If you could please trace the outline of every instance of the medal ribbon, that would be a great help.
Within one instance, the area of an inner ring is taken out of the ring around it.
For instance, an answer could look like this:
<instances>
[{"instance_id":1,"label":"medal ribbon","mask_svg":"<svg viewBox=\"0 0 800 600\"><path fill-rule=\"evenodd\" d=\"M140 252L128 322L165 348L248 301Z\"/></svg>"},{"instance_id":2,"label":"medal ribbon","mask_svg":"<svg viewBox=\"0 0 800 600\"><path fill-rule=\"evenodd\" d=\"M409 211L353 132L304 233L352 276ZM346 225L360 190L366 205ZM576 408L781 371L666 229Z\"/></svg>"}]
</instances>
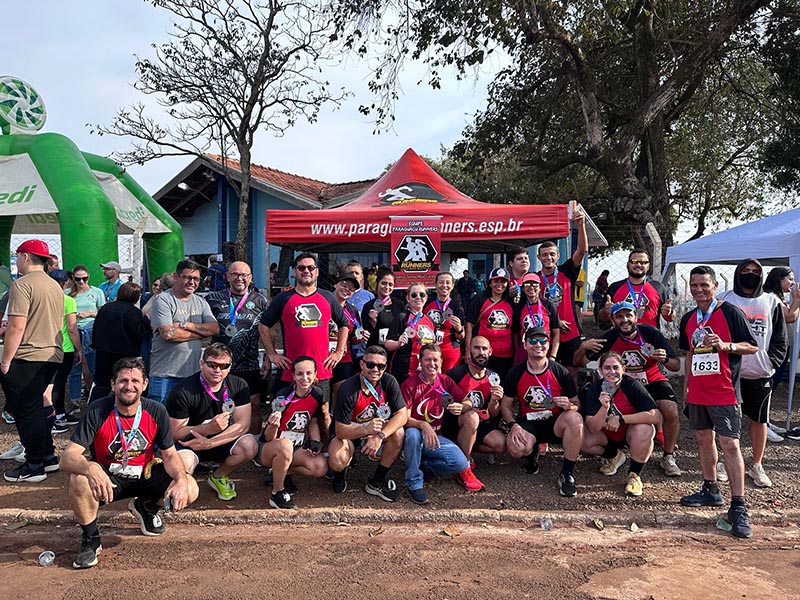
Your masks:
<instances>
[{"instance_id":1,"label":"medal ribbon","mask_svg":"<svg viewBox=\"0 0 800 600\"><path fill-rule=\"evenodd\" d=\"M361 325L356 315L356 311L347 303L344 303L343 309L348 319L351 323L353 325L357 328L361 328Z\"/></svg>"},{"instance_id":2,"label":"medal ribbon","mask_svg":"<svg viewBox=\"0 0 800 600\"><path fill-rule=\"evenodd\" d=\"M127 438L125 435L119 412L116 406L114 407L115 417L119 435L120 444L122 448L123 457L123 461L126 465L128 461L128 450L135 439L140 423L143 412L141 402L140 402L135 415L133 424Z\"/></svg>"},{"instance_id":3,"label":"medal ribbon","mask_svg":"<svg viewBox=\"0 0 800 600\"><path fill-rule=\"evenodd\" d=\"M234 308L231 291L229 289L228 293L229 297L230 317L230 324L235 325L237 314L240 310L244 304L246 300L249 295L249 289L243 296L236 307Z\"/></svg>"},{"instance_id":4,"label":"medal ribbon","mask_svg":"<svg viewBox=\"0 0 800 600\"><path fill-rule=\"evenodd\" d=\"M629 279L625 279L632 298L632 302L637 309L640 308L644 294L644 290L646 281L646 277L640 286L642 286L640 291L636 293L635 289Z\"/></svg>"},{"instance_id":5,"label":"medal ribbon","mask_svg":"<svg viewBox=\"0 0 800 600\"><path fill-rule=\"evenodd\" d=\"M214 401L218 402L222 402L228 404L232 402L230 398L227 386L224 379L222 385L222 399L220 400L213 392L201 373L199 376L201 384L204 390Z\"/></svg>"},{"instance_id":6,"label":"medal ribbon","mask_svg":"<svg viewBox=\"0 0 800 600\"><path fill-rule=\"evenodd\" d=\"M536 302L537 308L537 314L542 324L544 323L543 316L542 306L541 301ZM536 326L533 317L534 317L530 302L526 300L526 306L530 316L531 316L532 325Z\"/></svg>"},{"instance_id":7,"label":"medal ribbon","mask_svg":"<svg viewBox=\"0 0 800 600\"><path fill-rule=\"evenodd\" d=\"M546 390L547 396L552 397L551 387L550 380L550 372L549 367L545 372L546 385L544 385L540 379L536 374L532 373L531 374L534 378L539 386Z\"/></svg>"},{"instance_id":8,"label":"medal ribbon","mask_svg":"<svg viewBox=\"0 0 800 600\"><path fill-rule=\"evenodd\" d=\"M416 330L416 326L422 316L422 312L419 313L415 315L411 314L410 313L408 321L408 325Z\"/></svg>"},{"instance_id":9,"label":"medal ribbon","mask_svg":"<svg viewBox=\"0 0 800 600\"><path fill-rule=\"evenodd\" d=\"M548 282L547 276L545 275L543 269L540 273L541 276L545 285L545 289L546 289L550 298L556 298L558 288L557 283L558 271L558 267L556 266L553 273L553 280L552 284Z\"/></svg>"},{"instance_id":10,"label":"medal ribbon","mask_svg":"<svg viewBox=\"0 0 800 600\"><path fill-rule=\"evenodd\" d=\"M367 387L369 394L373 396L378 402L380 407L386 404L385 399L381 399L381 387L379 383L377 390L362 374L361 378L365 386Z\"/></svg>"},{"instance_id":11,"label":"medal ribbon","mask_svg":"<svg viewBox=\"0 0 800 600\"><path fill-rule=\"evenodd\" d=\"M703 313L703 312L700 308L696 308L696 317L698 326L697 329L702 329L710 319L715 308L717 304L717 300L713 299L710 305L707 313Z\"/></svg>"}]
</instances>

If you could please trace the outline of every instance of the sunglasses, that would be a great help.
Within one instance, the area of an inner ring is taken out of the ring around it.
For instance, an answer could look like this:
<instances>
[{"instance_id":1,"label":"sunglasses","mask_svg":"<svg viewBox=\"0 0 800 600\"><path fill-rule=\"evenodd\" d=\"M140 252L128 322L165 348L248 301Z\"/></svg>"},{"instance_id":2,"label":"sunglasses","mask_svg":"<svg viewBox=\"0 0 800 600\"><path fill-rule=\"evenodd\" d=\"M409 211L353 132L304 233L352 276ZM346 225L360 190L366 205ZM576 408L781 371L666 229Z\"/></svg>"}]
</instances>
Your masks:
<instances>
[{"instance_id":1,"label":"sunglasses","mask_svg":"<svg viewBox=\"0 0 800 600\"><path fill-rule=\"evenodd\" d=\"M364 361L364 365L366 366L368 370L372 370L376 368L380 371L382 371L386 369L387 365L387 363L378 363L371 361Z\"/></svg>"},{"instance_id":2,"label":"sunglasses","mask_svg":"<svg viewBox=\"0 0 800 600\"><path fill-rule=\"evenodd\" d=\"M77 282L87 282L89 279L88 275L87 277L74 277L74 280Z\"/></svg>"},{"instance_id":3,"label":"sunglasses","mask_svg":"<svg viewBox=\"0 0 800 600\"><path fill-rule=\"evenodd\" d=\"M230 363L222 363L214 361L206 360L205 363L209 368L214 369L227 370L231 368L232 364Z\"/></svg>"},{"instance_id":4,"label":"sunglasses","mask_svg":"<svg viewBox=\"0 0 800 600\"><path fill-rule=\"evenodd\" d=\"M527 282L521 285L523 285L523 287L540 287L540 284L537 282Z\"/></svg>"},{"instance_id":5,"label":"sunglasses","mask_svg":"<svg viewBox=\"0 0 800 600\"><path fill-rule=\"evenodd\" d=\"M424 298L428 295L424 292L411 292L410 294L409 292L409 297L414 299L419 298Z\"/></svg>"},{"instance_id":6,"label":"sunglasses","mask_svg":"<svg viewBox=\"0 0 800 600\"><path fill-rule=\"evenodd\" d=\"M548 338L544 337L531 337L526 340L530 345L534 345L538 344L543 346L547 344L548 342Z\"/></svg>"},{"instance_id":7,"label":"sunglasses","mask_svg":"<svg viewBox=\"0 0 800 600\"><path fill-rule=\"evenodd\" d=\"M234 273L230 273L230 276L235 279L245 279L245 280L251 277L251 274L247 273L246 274Z\"/></svg>"},{"instance_id":8,"label":"sunglasses","mask_svg":"<svg viewBox=\"0 0 800 600\"><path fill-rule=\"evenodd\" d=\"M637 265L645 265L650 263L650 261L649 260L639 259L635 259L628 261L632 264Z\"/></svg>"},{"instance_id":9,"label":"sunglasses","mask_svg":"<svg viewBox=\"0 0 800 600\"><path fill-rule=\"evenodd\" d=\"M307 272L312 272L316 270L318 268L314 265L298 265L294 268L300 272L309 271Z\"/></svg>"}]
</instances>

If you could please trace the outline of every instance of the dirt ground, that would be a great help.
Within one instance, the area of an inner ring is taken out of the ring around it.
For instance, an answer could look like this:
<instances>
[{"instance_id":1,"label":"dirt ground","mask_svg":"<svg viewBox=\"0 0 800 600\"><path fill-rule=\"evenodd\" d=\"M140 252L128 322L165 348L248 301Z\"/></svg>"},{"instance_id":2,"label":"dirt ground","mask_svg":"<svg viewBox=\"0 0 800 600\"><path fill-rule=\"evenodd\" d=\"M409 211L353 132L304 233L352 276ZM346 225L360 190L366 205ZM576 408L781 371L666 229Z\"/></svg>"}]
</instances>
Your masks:
<instances>
[{"instance_id":1,"label":"dirt ground","mask_svg":"<svg viewBox=\"0 0 800 600\"><path fill-rule=\"evenodd\" d=\"M713 530L642 529L634 533L623 527L608 527L601 531L583 527L556 527L550 531L520 526L460 525L451 530L453 538L442 533L442 525L393 526L376 524L357 526L315 525L210 527L170 525L162 538L145 538L135 526L103 529L103 549L98 567L80 572L70 568L80 535L78 527L27 527L4 533L0 542L0 573L6 598L86 598L123 600L129 598L280 598L286 600L313 598L362 599L495 599L500 598L621 599L732 598L787 600L800 597L800 548L797 530L765 529L759 537L745 542ZM57 553L54 565L39 567L36 558L45 547Z\"/></svg>"}]
</instances>

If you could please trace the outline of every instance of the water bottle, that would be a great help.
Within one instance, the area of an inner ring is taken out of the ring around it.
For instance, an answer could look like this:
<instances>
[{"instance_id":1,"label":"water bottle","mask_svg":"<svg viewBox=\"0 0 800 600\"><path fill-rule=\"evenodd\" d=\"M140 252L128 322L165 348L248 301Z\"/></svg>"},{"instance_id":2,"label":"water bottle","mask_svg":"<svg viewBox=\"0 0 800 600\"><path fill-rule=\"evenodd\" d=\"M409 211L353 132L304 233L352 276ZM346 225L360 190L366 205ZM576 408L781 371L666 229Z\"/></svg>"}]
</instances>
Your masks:
<instances>
[{"instance_id":1,"label":"water bottle","mask_svg":"<svg viewBox=\"0 0 800 600\"><path fill-rule=\"evenodd\" d=\"M44 551L39 555L38 560L40 566L44 567L48 566L53 563L55 558L55 554L51 551Z\"/></svg>"},{"instance_id":2,"label":"water bottle","mask_svg":"<svg viewBox=\"0 0 800 600\"><path fill-rule=\"evenodd\" d=\"M540 519L540 525L541 529L547 531L551 530L553 526L553 522L551 518L550 518L546 516Z\"/></svg>"}]
</instances>

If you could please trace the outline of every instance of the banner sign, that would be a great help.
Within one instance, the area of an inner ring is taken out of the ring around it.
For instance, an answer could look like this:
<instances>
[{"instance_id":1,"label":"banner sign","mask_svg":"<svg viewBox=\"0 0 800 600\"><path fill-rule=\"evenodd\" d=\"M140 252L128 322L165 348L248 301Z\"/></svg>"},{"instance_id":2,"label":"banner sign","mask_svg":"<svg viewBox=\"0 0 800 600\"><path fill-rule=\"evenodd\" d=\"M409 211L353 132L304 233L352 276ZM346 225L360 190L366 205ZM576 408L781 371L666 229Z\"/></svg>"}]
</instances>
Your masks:
<instances>
[{"instance_id":1,"label":"banner sign","mask_svg":"<svg viewBox=\"0 0 800 600\"><path fill-rule=\"evenodd\" d=\"M399 216L390 218L392 261L393 271L396 277L395 288L406 288L410 283L421 282L430 287L434 284L435 275L439 272L440 262L442 220L440 216Z\"/></svg>"},{"instance_id":2,"label":"banner sign","mask_svg":"<svg viewBox=\"0 0 800 600\"><path fill-rule=\"evenodd\" d=\"M45 214L59 212L35 165L28 154L0 157L0 216Z\"/></svg>"}]
</instances>

